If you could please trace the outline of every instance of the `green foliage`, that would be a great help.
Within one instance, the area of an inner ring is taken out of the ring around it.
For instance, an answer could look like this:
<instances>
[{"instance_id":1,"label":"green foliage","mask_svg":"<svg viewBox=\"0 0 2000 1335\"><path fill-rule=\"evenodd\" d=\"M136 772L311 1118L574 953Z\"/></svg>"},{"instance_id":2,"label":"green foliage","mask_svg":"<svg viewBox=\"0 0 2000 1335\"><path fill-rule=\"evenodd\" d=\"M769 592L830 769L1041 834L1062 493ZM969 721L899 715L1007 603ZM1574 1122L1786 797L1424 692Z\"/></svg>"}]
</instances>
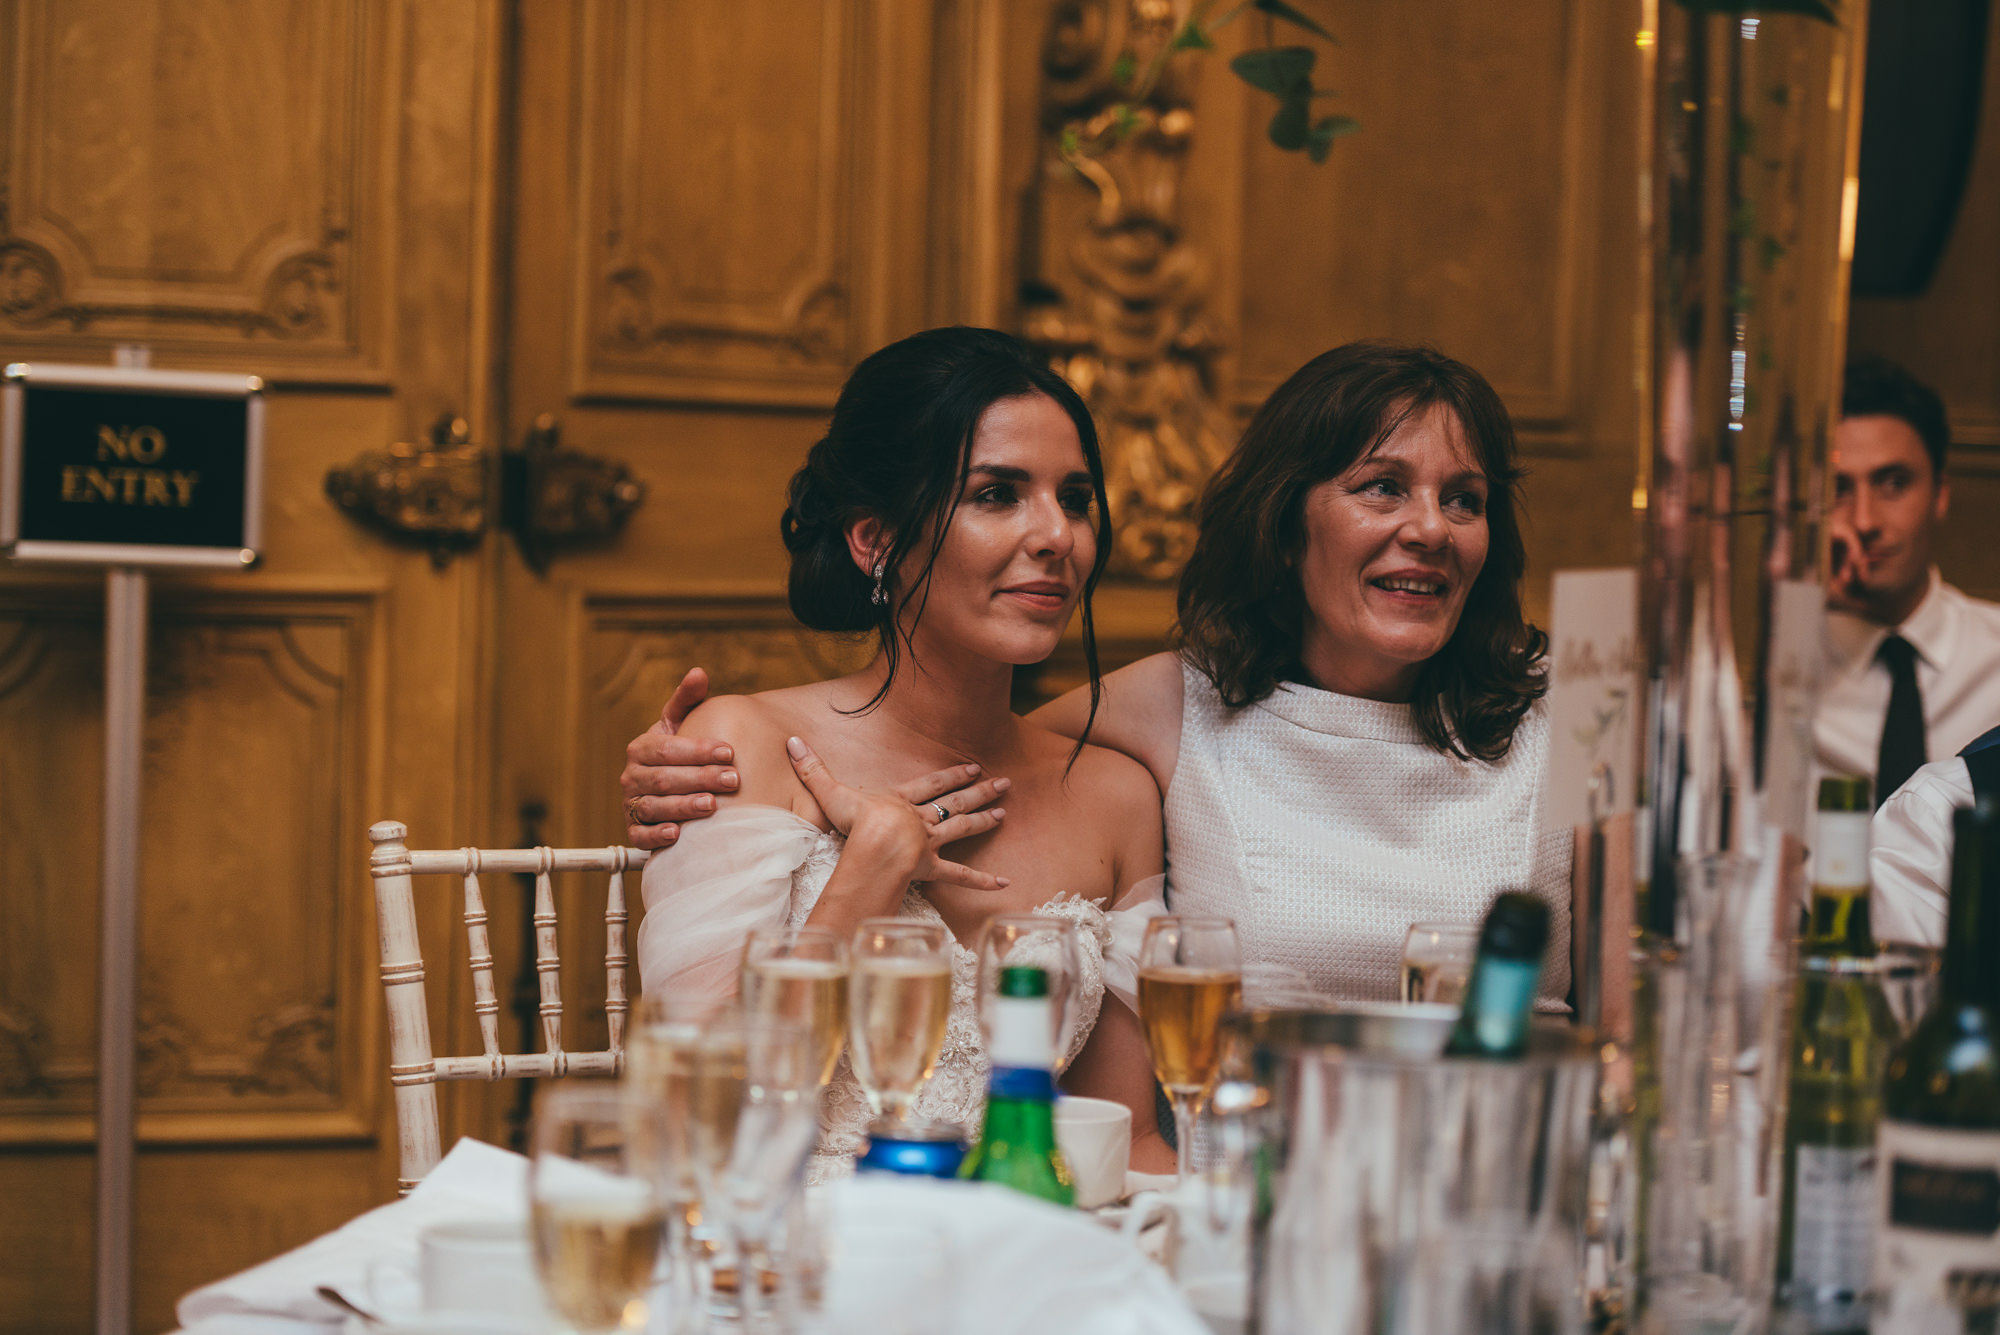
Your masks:
<instances>
[{"instance_id":1,"label":"green foliage","mask_svg":"<svg viewBox=\"0 0 2000 1335\"><path fill-rule=\"evenodd\" d=\"M1319 23L1283 0L1252 0L1253 7L1266 14L1298 26L1332 44L1338 45L1337 39Z\"/></svg>"},{"instance_id":2,"label":"green foliage","mask_svg":"<svg viewBox=\"0 0 2000 1335\"><path fill-rule=\"evenodd\" d=\"M1269 35L1266 45L1246 51L1230 62L1231 70L1249 86L1276 98L1279 104L1268 129L1269 141L1282 150L1305 153L1314 163L1326 162L1335 141L1361 128L1353 117L1332 115L1314 118L1313 100L1334 95L1333 91L1316 87L1313 80L1317 51L1305 45L1277 45L1274 26L1283 22L1334 45L1338 40L1318 21L1286 0L1240 0L1215 19L1209 17L1219 0L1198 0L1164 47L1141 69L1133 52L1121 52L1112 65L1111 78L1127 99L1108 107L1109 116L1087 141L1081 127L1073 124L1062 129L1058 148L1064 158L1073 160L1112 149L1143 122L1138 110L1152 94L1170 58L1179 53L1215 51L1215 33L1246 11L1263 15Z\"/></svg>"}]
</instances>

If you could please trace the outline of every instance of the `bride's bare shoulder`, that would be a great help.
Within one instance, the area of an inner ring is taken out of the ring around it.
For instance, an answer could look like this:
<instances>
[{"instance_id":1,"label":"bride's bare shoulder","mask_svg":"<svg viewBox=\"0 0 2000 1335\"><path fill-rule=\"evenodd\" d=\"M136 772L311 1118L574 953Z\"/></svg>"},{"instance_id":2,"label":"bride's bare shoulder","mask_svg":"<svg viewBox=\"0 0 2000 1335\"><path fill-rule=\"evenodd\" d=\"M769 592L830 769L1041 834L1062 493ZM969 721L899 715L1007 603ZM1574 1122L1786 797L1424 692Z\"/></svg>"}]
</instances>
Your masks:
<instances>
[{"instance_id":1,"label":"bride's bare shoulder","mask_svg":"<svg viewBox=\"0 0 2000 1335\"><path fill-rule=\"evenodd\" d=\"M737 802L793 808L804 791L792 770L785 749L786 739L801 732L795 710L769 692L752 695L727 695L710 698L691 712L679 730L685 735L727 742L734 750L733 763L741 779L737 793L720 799L725 804Z\"/></svg>"}]
</instances>

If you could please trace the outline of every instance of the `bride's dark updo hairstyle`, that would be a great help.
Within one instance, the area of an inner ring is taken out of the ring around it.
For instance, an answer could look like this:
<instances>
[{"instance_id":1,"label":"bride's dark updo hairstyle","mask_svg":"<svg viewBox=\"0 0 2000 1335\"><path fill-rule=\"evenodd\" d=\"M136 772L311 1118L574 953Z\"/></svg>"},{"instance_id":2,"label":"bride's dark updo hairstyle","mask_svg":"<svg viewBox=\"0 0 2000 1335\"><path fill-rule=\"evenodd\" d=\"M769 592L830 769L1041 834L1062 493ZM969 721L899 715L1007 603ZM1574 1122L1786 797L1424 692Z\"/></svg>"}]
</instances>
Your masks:
<instances>
[{"instance_id":1,"label":"bride's dark updo hairstyle","mask_svg":"<svg viewBox=\"0 0 2000 1335\"><path fill-rule=\"evenodd\" d=\"M1019 339L999 331L961 326L928 330L883 347L857 365L840 391L827 431L792 478L780 532L791 556L789 603L795 618L816 631L876 634L890 669L870 708L885 695L929 594L929 580L965 485L973 436L983 413L997 401L1040 393L1057 403L1074 423L1092 481L1097 554L1080 599L1081 627L1094 717L1100 690L1091 598L1112 550L1099 441L1089 411L1075 390ZM883 556L887 604L873 603L874 574L858 567L845 537L853 522L872 517L881 523L890 542ZM913 597L916 613L899 635L899 615Z\"/></svg>"}]
</instances>

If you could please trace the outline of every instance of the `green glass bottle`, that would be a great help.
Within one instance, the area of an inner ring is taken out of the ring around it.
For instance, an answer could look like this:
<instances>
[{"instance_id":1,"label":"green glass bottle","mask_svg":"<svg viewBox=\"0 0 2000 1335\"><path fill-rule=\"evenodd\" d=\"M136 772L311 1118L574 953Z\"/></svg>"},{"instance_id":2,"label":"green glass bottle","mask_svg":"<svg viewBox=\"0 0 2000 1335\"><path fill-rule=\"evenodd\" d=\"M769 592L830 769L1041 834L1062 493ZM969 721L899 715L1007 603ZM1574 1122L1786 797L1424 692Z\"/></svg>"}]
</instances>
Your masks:
<instances>
[{"instance_id":1,"label":"green glass bottle","mask_svg":"<svg viewBox=\"0 0 2000 1335\"><path fill-rule=\"evenodd\" d=\"M1895 1022L1875 970L1875 945L1869 932L1869 782L1853 776L1831 776L1821 782L1813 847L1814 883L1809 926L1794 994L1794 1015L1784 1147L1777 1276L1781 1298L1808 1331L1862 1335L1868 1327L1866 1302L1875 1212L1875 1143L1883 1073L1896 1035Z\"/></svg>"},{"instance_id":2,"label":"green glass bottle","mask_svg":"<svg viewBox=\"0 0 2000 1335\"><path fill-rule=\"evenodd\" d=\"M1883 1114L1876 1147L1879 1210L1873 1282L1882 1304L1875 1329L1888 1335L1927 1329L1993 1330L2000 1303L2000 807L1985 799L1956 813L1946 945L1938 1000L1890 1056L1883 1092Z\"/></svg>"},{"instance_id":3,"label":"green glass bottle","mask_svg":"<svg viewBox=\"0 0 2000 1335\"><path fill-rule=\"evenodd\" d=\"M1550 909L1540 898L1523 892L1504 892L1496 897L1482 925L1475 959L1469 976L1461 1014L1444 1050L1447 1054L1504 1058L1520 1055L1527 1046L1533 1004L1539 984L1550 928Z\"/></svg>"},{"instance_id":4,"label":"green glass bottle","mask_svg":"<svg viewBox=\"0 0 2000 1335\"><path fill-rule=\"evenodd\" d=\"M1812 901L1806 941L1808 953L1823 956L1870 957L1876 953L1869 918L1869 831L1872 817L1871 784L1867 778L1848 775L1823 777L1818 790L1818 812L1815 828Z\"/></svg>"},{"instance_id":5,"label":"green glass bottle","mask_svg":"<svg viewBox=\"0 0 2000 1335\"><path fill-rule=\"evenodd\" d=\"M1027 1194L1064 1206L1074 1204L1073 1182L1056 1143L1054 1129L1053 1025L1047 971L1033 966L1007 966L1000 969L996 994L988 1005L989 1050L992 1066L984 1123L979 1140L961 1166L960 1178L1001 1183Z\"/></svg>"}]
</instances>

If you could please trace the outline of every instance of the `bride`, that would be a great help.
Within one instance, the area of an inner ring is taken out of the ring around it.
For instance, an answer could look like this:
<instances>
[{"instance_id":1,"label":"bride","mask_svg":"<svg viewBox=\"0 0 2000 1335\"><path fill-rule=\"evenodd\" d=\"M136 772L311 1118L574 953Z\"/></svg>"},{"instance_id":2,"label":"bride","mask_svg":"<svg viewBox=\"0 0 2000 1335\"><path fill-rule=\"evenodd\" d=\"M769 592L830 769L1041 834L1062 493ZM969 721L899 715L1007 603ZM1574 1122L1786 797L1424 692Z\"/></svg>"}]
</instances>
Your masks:
<instances>
[{"instance_id":1,"label":"bride","mask_svg":"<svg viewBox=\"0 0 2000 1335\"><path fill-rule=\"evenodd\" d=\"M1174 1158L1156 1131L1151 1076L1133 1001L1135 960L1111 946L1158 909L1163 858L1159 790L1136 761L1030 724L1009 709L1013 668L1048 658L1079 605L1094 693L1096 677L1089 599L1109 553L1102 466L1091 416L1072 388L1015 339L993 331L951 327L914 335L868 356L844 384L827 431L793 479L781 528L791 556L789 604L800 621L817 631L874 633L879 653L863 671L827 682L707 701L686 720L687 732L728 742L741 782L710 819L688 826L673 854L648 862L638 952L645 989L731 993L747 930L810 923L847 938L864 917L899 915L944 923L954 940L953 1007L942 1055L913 1112L976 1129L984 1106L986 1067L976 1010L976 962L970 945L993 913L1035 910L1076 921L1084 955L1080 1021L1065 1088L1126 1103L1134 1111L1133 1167L1167 1172ZM939 805L916 807L891 789L911 773L970 767L1003 774L1004 807L956 815ZM861 1149L869 1108L845 1059L827 1094L816 1179ZM962 862L943 861L934 850L949 843ZM1102 1005L1107 982L1125 1004Z\"/></svg>"}]
</instances>

